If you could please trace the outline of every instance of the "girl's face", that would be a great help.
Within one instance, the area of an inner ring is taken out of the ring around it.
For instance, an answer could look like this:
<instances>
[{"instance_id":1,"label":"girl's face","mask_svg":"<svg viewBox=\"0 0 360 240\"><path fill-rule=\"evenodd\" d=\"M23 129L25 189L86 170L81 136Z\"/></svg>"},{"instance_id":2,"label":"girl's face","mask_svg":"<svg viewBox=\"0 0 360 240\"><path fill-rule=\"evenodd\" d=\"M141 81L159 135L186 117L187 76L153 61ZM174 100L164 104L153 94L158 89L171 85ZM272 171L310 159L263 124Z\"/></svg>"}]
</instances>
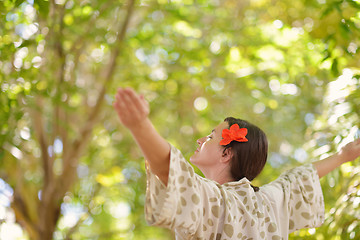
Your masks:
<instances>
[{"instance_id":1,"label":"girl's face","mask_svg":"<svg viewBox=\"0 0 360 240\"><path fill-rule=\"evenodd\" d=\"M227 122L222 122L212 130L211 134L205 137L198 139L197 142L199 146L196 150L194 154L190 157L190 161L196 166L204 173L203 169L204 170L209 167L217 165L221 159L223 152L224 148L219 144L222 139L222 133L223 129L227 129L229 126Z\"/></svg>"}]
</instances>

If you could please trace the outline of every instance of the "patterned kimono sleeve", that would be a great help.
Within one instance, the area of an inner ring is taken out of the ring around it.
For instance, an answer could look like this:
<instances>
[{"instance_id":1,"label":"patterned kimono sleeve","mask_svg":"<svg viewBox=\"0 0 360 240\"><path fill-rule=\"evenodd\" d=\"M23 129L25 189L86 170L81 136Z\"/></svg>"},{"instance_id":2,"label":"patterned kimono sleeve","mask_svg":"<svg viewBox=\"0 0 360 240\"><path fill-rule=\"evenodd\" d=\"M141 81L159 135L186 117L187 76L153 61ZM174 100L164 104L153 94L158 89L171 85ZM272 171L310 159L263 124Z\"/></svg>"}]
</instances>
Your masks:
<instances>
[{"instance_id":1,"label":"patterned kimono sleeve","mask_svg":"<svg viewBox=\"0 0 360 240\"><path fill-rule=\"evenodd\" d=\"M172 146L171 147L170 164L168 182L167 186L164 185L154 173L153 174L148 166L147 169L147 184L145 210L145 217L148 224L164 227L174 230L176 229L188 234L191 235L195 233L200 224L203 206L200 200L201 190L200 192L201 177L194 173L194 169L184 158L179 150Z\"/></svg>"},{"instance_id":2,"label":"patterned kimono sleeve","mask_svg":"<svg viewBox=\"0 0 360 240\"><path fill-rule=\"evenodd\" d=\"M319 227L324 222L324 203L323 196L319 179L317 172L313 164L306 164L283 173L278 179L268 185L267 190L270 191L273 198L276 202L277 208L277 214L283 225L289 224L287 230L289 233L304 228Z\"/></svg>"}]
</instances>

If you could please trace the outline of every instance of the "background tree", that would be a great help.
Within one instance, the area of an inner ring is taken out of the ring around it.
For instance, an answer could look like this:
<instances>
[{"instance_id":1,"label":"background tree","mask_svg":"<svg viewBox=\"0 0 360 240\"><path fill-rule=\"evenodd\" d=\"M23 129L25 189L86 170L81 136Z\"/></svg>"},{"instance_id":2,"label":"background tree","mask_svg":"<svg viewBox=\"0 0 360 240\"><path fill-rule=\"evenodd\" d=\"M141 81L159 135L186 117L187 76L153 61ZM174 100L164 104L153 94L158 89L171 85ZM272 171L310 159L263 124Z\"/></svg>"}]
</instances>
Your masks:
<instances>
[{"instance_id":1,"label":"background tree","mask_svg":"<svg viewBox=\"0 0 360 240\"><path fill-rule=\"evenodd\" d=\"M253 184L260 185L275 179L285 169L313 160L326 157L359 132L359 53L360 5L358 1L235 1L195 1L191 0L159 1L41 0L35 1L5 0L0 3L0 42L1 118L0 186L1 198L0 217L5 220L1 225L0 234L9 238L18 232L19 225L28 239L170 239L170 231L146 226L143 214L145 187L144 163L140 153L126 130L119 125L111 106L114 92L118 86L132 86L144 94L151 104L151 118L163 136L180 149L189 157L196 147L196 139L204 135L227 116L234 116L250 120L264 129L270 140L269 163ZM360 200L359 167L357 161L346 165L322 180L327 212L325 224L321 228L299 231L291 235L291 239L355 239L360 236L359 209ZM13 213L18 224L13 224Z\"/></svg>"}]
</instances>

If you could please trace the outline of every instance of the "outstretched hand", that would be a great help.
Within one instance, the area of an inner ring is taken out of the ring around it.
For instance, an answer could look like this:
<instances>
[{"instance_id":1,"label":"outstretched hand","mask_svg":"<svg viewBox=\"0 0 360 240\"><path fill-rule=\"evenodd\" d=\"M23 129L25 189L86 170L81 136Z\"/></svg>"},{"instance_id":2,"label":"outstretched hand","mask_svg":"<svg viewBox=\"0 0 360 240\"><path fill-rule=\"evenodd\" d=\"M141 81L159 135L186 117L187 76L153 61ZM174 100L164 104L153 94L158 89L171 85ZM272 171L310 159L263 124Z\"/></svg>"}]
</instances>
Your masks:
<instances>
[{"instance_id":1,"label":"outstretched hand","mask_svg":"<svg viewBox=\"0 0 360 240\"><path fill-rule=\"evenodd\" d=\"M347 144L343 147L341 149L339 152L339 154L344 163L347 162L352 161L359 157L360 155L360 139L357 139Z\"/></svg>"},{"instance_id":2,"label":"outstretched hand","mask_svg":"<svg viewBox=\"0 0 360 240\"><path fill-rule=\"evenodd\" d=\"M166 185L168 180L170 161L170 146L168 143L156 130L148 117L150 111L148 102L144 98L144 97L138 94L131 88L118 88L113 105L117 113L121 123L130 130L137 144L140 148L144 156L148 162L153 173L157 175L162 182Z\"/></svg>"},{"instance_id":3,"label":"outstretched hand","mask_svg":"<svg viewBox=\"0 0 360 240\"><path fill-rule=\"evenodd\" d=\"M132 88L119 88L115 96L115 101L113 105L117 113L121 123L130 130L134 130L140 126L146 120L148 116L150 111L148 102L144 98L142 95L138 95Z\"/></svg>"}]
</instances>

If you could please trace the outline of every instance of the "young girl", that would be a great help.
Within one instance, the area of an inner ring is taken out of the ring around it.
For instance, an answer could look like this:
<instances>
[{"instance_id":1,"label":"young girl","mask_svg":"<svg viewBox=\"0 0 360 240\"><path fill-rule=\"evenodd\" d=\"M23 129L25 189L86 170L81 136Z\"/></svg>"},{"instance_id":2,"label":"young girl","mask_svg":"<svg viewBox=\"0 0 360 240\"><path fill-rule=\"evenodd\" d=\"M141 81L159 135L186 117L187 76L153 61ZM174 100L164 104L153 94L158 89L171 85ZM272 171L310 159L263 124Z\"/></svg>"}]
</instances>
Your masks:
<instances>
[{"instance_id":1,"label":"young girl","mask_svg":"<svg viewBox=\"0 0 360 240\"><path fill-rule=\"evenodd\" d=\"M265 164L267 156L267 142L266 135L257 127L243 120L232 118L228 118L213 129L210 135L196 140L199 146L190 160L195 165L202 171L206 178L197 175L190 164L185 160L180 152L159 135L148 118L149 106L145 99L129 88L123 89L119 88L117 93L114 107L122 124L129 129L145 157L147 165L147 186L145 211L148 224L169 228L175 231L176 239L198 239L209 240L222 239L287 239L290 232L303 228L320 226L324 220L324 202L319 179L342 164L355 159L360 155L360 139L348 144L338 153L326 159L299 167L284 173L275 181L259 188L253 187L250 182L260 173Z\"/></svg>"}]
</instances>

